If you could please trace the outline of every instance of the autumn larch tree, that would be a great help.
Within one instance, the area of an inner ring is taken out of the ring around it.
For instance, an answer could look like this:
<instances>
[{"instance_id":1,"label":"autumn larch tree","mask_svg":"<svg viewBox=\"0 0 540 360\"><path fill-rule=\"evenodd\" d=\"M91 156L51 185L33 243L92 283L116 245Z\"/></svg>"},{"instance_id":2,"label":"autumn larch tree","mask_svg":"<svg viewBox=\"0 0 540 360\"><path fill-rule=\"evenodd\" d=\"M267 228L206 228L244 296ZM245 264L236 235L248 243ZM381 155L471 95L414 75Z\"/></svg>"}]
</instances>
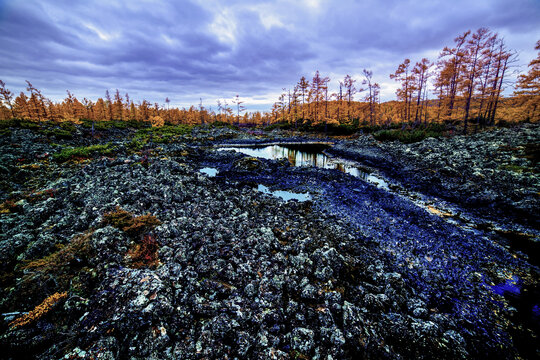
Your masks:
<instances>
[{"instance_id":1,"label":"autumn larch tree","mask_svg":"<svg viewBox=\"0 0 540 360\"><path fill-rule=\"evenodd\" d=\"M106 90L106 94L105 99L106 97L106 103L105 101L106 108L107 120L113 120L112 102L111 97L108 90Z\"/></svg>"},{"instance_id":2,"label":"autumn larch tree","mask_svg":"<svg viewBox=\"0 0 540 360\"><path fill-rule=\"evenodd\" d=\"M416 80L415 89L418 91L417 96L416 105L415 120L415 124L421 123L422 110L421 103L423 92L426 92L425 87L426 89L428 79L430 76L429 68L433 65L427 58L423 58L421 61L416 63L412 71L414 75L414 79Z\"/></svg>"},{"instance_id":3,"label":"autumn larch tree","mask_svg":"<svg viewBox=\"0 0 540 360\"><path fill-rule=\"evenodd\" d=\"M366 96L365 100L368 101L369 107L369 113L370 123L372 126L375 125L375 92L374 83L372 82L373 72L369 70L365 69L363 69L363 73L365 78L362 83L364 85L368 85L368 93Z\"/></svg>"},{"instance_id":4,"label":"autumn larch tree","mask_svg":"<svg viewBox=\"0 0 540 360\"><path fill-rule=\"evenodd\" d=\"M346 90L347 104L347 115L349 123L351 122L351 103L353 99L354 95L357 91L357 90L353 84L357 81L351 78L351 76L347 74L344 79L343 81L343 85Z\"/></svg>"},{"instance_id":5,"label":"autumn larch tree","mask_svg":"<svg viewBox=\"0 0 540 360\"><path fill-rule=\"evenodd\" d=\"M460 85L461 75L463 68L463 64L466 53L463 48L471 32L470 30L455 38L454 41L456 45L454 48L445 47L439 56L440 61L440 65L444 70L438 74L448 77L444 79L440 79L440 82L446 83L448 87L447 96L447 117L452 118L456 98Z\"/></svg>"},{"instance_id":6,"label":"autumn larch tree","mask_svg":"<svg viewBox=\"0 0 540 360\"><path fill-rule=\"evenodd\" d=\"M405 59L403 63L398 66L398 68L394 74L390 74L390 78L398 82L401 82L401 88L396 90L397 99L403 102L401 117L404 122L409 122L410 118L410 100L412 96L412 77L409 73L410 59Z\"/></svg>"},{"instance_id":7,"label":"autumn larch tree","mask_svg":"<svg viewBox=\"0 0 540 360\"><path fill-rule=\"evenodd\" d=\"M12 103L13 98L13 94L10 90L5 87L5 83L1 80L0 81L0 96L1 96L0 100L0 104L6 104L9 108L11 112L12 117L15 118L15 114Z\"/></svg>"},{"instance_id":8,"label":"autumn larch tree","mask_svg":"<svg viewBox=\"0 0 540 360\"><path fill-rule=\"evenodd\" d=\"M123 103L123 99L118 89L117 88L114 96L113 113L113 118L116 120L124 120L123 115L123 107L124 109Z\"/></svg>"},{"instance_id":9,"label":"autumn larch tree","mask_svg":"<svg viewBox=\"0 0 540 360\"><path fill-rule=\"evenodd\" d=\"M317 70L312 80L311 85L311 100L313 100L314 104L314 114L311 118L312 123L317 123L318 121L319 114L318 110L319 104L320 101L322 96L321 81L322 80L320 76L319 70Z\"/></svg>"},{"instance_id":10,"label":"autumn larch tree","mask_svg":"<svg viewBox=\"0 0 540 360\"><path fill-rule=\"evenodd\" d=\"M507 49L503 39L497 40L498 46L498 52L496 55L496 67L495 71L496 75L493 77L490 100L488 106L487 117L489 125L494 125L495 121L496 113L503 88L505 76L512 63L517 62L517 55L515 51L511 51Z\"/></svg>"},{"instance_id":11,"label":"autumn larch tree","mask_svg":"<svg viewBox=\"0 0 540 360\"><path fill-rule=\"evenodd\" d=\"M246 109L245 108L242 104L245 102L243 101L241 101L238 94L237 94L233 100L233 103L236 104L237 108L237 124L239 124L240 120L239 121L240 116L240 112L242 112Z\"/></svg>"},{"instance_id":12,"label":"autumn larch tree","mask_svg":"<svg viewBox=\"0 0 540 360\"><path fill-rule=\"evenodd\" d=\"M523 74L518 77L517 90L516 88L515 94L523 99L523 102L526 103L528 112L528 118L533 121L537 121L540 120L540 111L537 115L536 110L540 108L540 39L536 43L535 49L539 51L536 58L531 61L528 66L529 70L527 74Z\"/></svg>"},{"instance_id":13,"label":"autumn larch tree","mask_svg":"<svg viewBox=\"0 0 540 360\"><path fill-rule=\"evenodd\" d=\"M462 82L465 104L464 125L463 132L467 133L468 122L471 103L478 79L481 75L482 63L482 53L488 43L488 39L492 36L490 32L487 28L479 28L467 42L464 51L465 51L463 71L463 78Z\"/></svg>"},{"instance_id":14,"label":"autumn larch tree","mask_svg":"<svg viewBox=\"0 0 540 360\"><path fill-rule=\"evenodd\" d=\"M37 89L26 79L27 86L27 90L31 95L29 101L29 106L31 113L31 118L36 119L40 122L47 118L47 114L45 104L45 99L41 92Z\"/></svg>"},{"instance_id":15,"label":"autumn larch tree","mask_svg":"<svg viewBox=\"0 0 540 360\"><path fill-rule=\"evenodd\" d=\"M307 90L309 87L309 83L305 77L306 76L302 76L298 84L297 85L302 97L302 122L306 121L305 120L305 115L304 110L305 112L305 99Z\"/></svg>"},{"instance_id":16,"label":"autumn larch tree","mask_svg":"<svg viewBox=\"0 0 540 360\"><path fill-rule=\"evenodd\" d=\"M299 94L299 90L298 85L295 85L293 89L293 93L291 95L291 105L293 109L294 113L294 125L296 129L298 125L298 112Z\"/></svg>"},{"instance_id":17,"label":"autumn larch tree","mask_svg":"<svg viewBox=\"0 0 540 360\"><path fill-rule=\"evenodd\" d=\"M493 70L495 59L495 49L497 42L498 34L494 33L486 39L485 46L482 52L482 57L478 89L480 94L479 95L480 102L478 108L476 119L476 128L485 125L486 121L483 115L484 106L487 99L489 82L493 73L492 68Z\"/></svg>"}]
</instances>

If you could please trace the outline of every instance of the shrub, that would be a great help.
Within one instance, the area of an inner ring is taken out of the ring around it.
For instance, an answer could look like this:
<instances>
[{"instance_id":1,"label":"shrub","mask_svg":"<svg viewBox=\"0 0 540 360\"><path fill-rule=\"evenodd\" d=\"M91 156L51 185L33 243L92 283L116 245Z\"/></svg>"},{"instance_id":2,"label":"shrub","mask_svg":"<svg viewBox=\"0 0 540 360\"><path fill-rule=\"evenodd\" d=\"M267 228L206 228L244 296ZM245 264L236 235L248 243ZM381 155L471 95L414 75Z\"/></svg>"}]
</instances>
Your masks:
<instances>
[{"instance_id":1,"label":"shrub","mask_svg":"<svg viewBox=\"0 0 540 360\"><path fill-rule=\"evenodd\" d=\"M131 265L136 268L146 267L153 268L159 264L158 253L159 246L154 236L149 233L153 228L161 223L156 217L149 214L140 216L136 216L118 207L114 211L104 214L104 222L108 224L124 231L136 241L133 247L129 250L127 255L130 259Z\"/></svg>"},{"instance_id":2,"label":"shrub","mask_svg":"<svg viewBox=\"0 0 540 360\"><path fill-rule=\"evenodd\" d=\"M45 299L42 303L37 306L30 312L16 319L8 325L13 329L24 326L42 317L46 314L59 302L67 297L67 292L58 293L58 292L51 295Z\"/></svg>"},{"instance_id":3,"label":"shrub","mask_svg":"<svg viewBox=\"0 0 540 360\"><path fill-rule=\"evenodd\" d=\"M152 230L156 226L162 223L154 216L148 214L132 218L131 223L123 228L125 232L132 236L136 236L147 232Z\"/></svg>"},{"instance_id":4,"label":"shrub","mask_svg":"<svg viewBox=\"0 0 540 360\"><path fill-rule=\"evenodd\" d=\"M122 230L134 237L148 232L161 223L156 217L149 214L140 216L135 216L129 212L118 207L117 207L115 211L104 214L104 221L105 223Z\"/></svg>"},{"instance_id":5,"label":"shrub","mask_svg":"<svg viewBox=\"0 0 540 360\"><path fill-rule=\"evenodd\" d=\"M154 117L150 118L151 126L154 127L160 127L164 126L164 120L162 117L158 116L152 116Z\"/></svg>"},{"instance_id":6,"label":"shrub","mask_svg":"<svg viewBox=\"0 0 540 360\"><path fill-rule=\"evenodd\" d=\"M145 267L154 268L159 264L158 251L159 247L157 242L154 236L150 234L145 234L141 242L136 244L128 253L128 257L129 257L131 261L131 265L136 268L140 268Z\"/></svg>"},{"instance_id":7,"label":"shrub","mask_svg":"<svg viewBox=\"0 0 540 360\"><path fill-rule=\"evenodd\" d=\"M38 131L41 133L47 136L55 136L56 138L63 139L71 139L73 138L73 134L69 130L59 129L55 129L49 130L51 129L45 129L47 130Z\"/></svg>"},{"instance_id":8,"label":"shrub","mask_svg":"<svg viewBox=\"0 0 540 360\"><path fill-rule=\"evenodd\" d=\"M104 222L107 224L119 229L122 229L127 226L130 226L134 215L127 211L117 207L115 211L109 212L104 214Z\"/></svg>"},{"instance_id":9,"label":"shrub","mask_svg":"<svg viewBox=\"0 0 540 360\"><path fill-rule=\"evenodd\" d=\"M23 269L28 270L36 270L42 273L55 272L60 273L64 270L69 270L74 262L83 263L93 255L93 251L90 242L90 238L93 232L87 232L87 233L73 237L69 244L63 247L59 250L43 258L32 261L23 266Z\"/></svg>"}]
</instances>

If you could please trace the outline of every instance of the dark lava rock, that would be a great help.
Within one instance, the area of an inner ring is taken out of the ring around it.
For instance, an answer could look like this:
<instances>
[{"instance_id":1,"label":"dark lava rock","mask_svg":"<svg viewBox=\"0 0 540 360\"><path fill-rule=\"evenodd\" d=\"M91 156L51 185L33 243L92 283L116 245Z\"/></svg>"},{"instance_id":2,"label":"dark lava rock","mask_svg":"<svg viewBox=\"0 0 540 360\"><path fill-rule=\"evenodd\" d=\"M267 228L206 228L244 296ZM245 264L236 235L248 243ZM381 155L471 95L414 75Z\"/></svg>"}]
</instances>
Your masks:
<instances>
[{"instance_id":1,"label":"dark lava rock","mask_svg":"<svg viewBox=\"0 0 540 360\"><path fill-rule=\"evenodd\" d=\"M536 280L535 269L490 239L489 233L462 229L396 195L335 170L295 168L281 162L247 158L239 154L196 148L184 143L167 145L135 155L122 150L114 158L100 157L81 164L51 165L57 177L46 180L45 172L37 175L38 192L54 188L54 196L23 197L24 191L6 194L21 202L16 210L0 214L0 247L2 296L0 302L0 344L6 358L202 359L207 358L339 359L380 358L397 359L516 358L525 353L516 341L516 333L527 339L534 339L534 324L519 322L506 297L491 290L510 275L518 276L520 286L532 286ZM104 222L104 213L126 210L136 219L154 215L161 224L138 235ZM66 291L66 298L19 329L10 325L13 318L30 311L50 295ZM314 199L308 202L287 201L256 191L257 182L278 188L308 190ZM55 152L48 144L30 145L22 144L33 153ZM202 166L213 165L221 171L212 179L198 172ZM21 156L20 149L10 147L3 141L3 157ZM158 248L155 254L144 252L144 242L154 238ZM13 188L28 186L15 182L7 184ZM193 133L202 141L209 134ZM133 262L136 253L143 260Z\"/></svg>"}]
</instances>

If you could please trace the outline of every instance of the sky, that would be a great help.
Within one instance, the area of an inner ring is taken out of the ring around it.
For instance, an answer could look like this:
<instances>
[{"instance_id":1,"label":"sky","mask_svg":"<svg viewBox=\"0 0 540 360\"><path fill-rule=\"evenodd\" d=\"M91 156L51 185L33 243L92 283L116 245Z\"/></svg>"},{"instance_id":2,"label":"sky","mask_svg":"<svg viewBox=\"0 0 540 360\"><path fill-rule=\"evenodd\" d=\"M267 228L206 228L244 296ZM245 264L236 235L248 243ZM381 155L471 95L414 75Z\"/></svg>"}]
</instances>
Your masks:
<instances>
[{"instance_id":1,"label":"sky","mask_svg":"<svg viewBox=\"0 0 540 360\"><path fill-rule=\"evenodd\" d=\"M63 100L68 89L81 100L84 96L94 101L105 95L105 91L127 93L137 102L143 99L163 104L168 96L171 106L187 107L199 104L202 98L203 106L217 110L217 99L226 99L231 105L231 99L238 94L249 111L270 109L284 88L292 88L302 75L311 80L316 69L331 79L330 89L337 89L339 81L348 73L361 84L363 68L373 70L373 80L381 84L381 101L394 100L397 84L388 77L406 57L414 63L424 57L434 61L444 46L451 46L455 37L470 29L487 27L504 37L507 47L519 53L515 71L527 71L527 64L537 55L533 45L540 39L540 0L423 0L338 0L259 1L255 0L132 1L16 0L0 0L0 77L13 92L25 91L25 79L29 81L47 97L55 101Z\"/></svg>"}]
</instances>

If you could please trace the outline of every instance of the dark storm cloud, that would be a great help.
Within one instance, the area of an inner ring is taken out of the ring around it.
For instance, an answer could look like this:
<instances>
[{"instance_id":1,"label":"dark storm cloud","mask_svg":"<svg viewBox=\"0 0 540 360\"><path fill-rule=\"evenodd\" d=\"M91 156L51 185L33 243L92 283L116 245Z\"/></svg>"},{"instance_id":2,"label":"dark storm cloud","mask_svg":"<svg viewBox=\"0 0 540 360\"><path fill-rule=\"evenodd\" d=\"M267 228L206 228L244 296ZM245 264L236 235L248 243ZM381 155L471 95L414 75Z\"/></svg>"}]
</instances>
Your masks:
<instances>
[{"instance_id":1,"label":"dark storm cloud","mask_svg":"<svg viewBox=\"0 0 540 360\"><path fill-rule=\"evenodd\" d=\"M119 89L135 98L161 102L167 95L175 104L197 103L201 96L214 104L216 98L230 98L237 93L251 100L252 108L265 105L284 87L290 87L303 75L310 77L317 68L324 74L332 74L334 82L347 73L359 76L363 67L374 69L376 80L383 84L383 94L390 98L393 90L388 76L406 56L415 61L424 56L434 58L442 47L451 44L454 37L466 30L486 26L503 33L510 47L519 45L527 63L534 54L533 47L539 35L540 4L535 0L497 1L363 1L343 0L339 2L318 0L284 1L215 1L211 0L187 1L0 1L0 77L13 90L24 91L24 79L30 80L48 96L57 99L63 98L66 89L93 99L103 95L106 89Z\"/></svg>"}]
</instances>

